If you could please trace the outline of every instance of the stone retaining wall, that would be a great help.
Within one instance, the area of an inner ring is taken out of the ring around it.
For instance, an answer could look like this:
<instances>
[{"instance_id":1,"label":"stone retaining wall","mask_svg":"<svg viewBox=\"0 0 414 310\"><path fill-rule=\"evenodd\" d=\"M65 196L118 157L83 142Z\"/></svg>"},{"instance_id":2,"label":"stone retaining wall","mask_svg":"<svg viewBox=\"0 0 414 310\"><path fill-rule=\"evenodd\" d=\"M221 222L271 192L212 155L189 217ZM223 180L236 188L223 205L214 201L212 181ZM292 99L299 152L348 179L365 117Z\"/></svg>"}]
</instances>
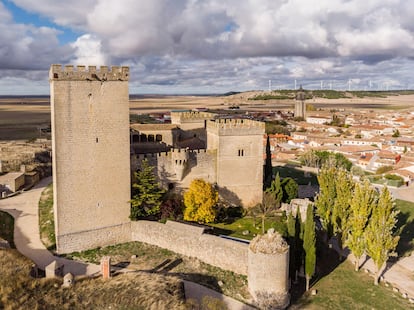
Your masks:
<instances>
[{"instance_id":1,"label":"stone retaining wall","mask_svg":"<svg viewBox=\"0 0 414 310\"><path fill-rule=\"evenodd\" d=\"M143 242L161 247L186 256L195 257L206 263L216 266L223 269L232 271L240 274L247 275L247 264L248 244L223 238L205 233L205 228L171 221L169 221L165 224L148 221L137 221L131 223L131 231L132 241L136 241Z\"/></svg>"}]
</instances>

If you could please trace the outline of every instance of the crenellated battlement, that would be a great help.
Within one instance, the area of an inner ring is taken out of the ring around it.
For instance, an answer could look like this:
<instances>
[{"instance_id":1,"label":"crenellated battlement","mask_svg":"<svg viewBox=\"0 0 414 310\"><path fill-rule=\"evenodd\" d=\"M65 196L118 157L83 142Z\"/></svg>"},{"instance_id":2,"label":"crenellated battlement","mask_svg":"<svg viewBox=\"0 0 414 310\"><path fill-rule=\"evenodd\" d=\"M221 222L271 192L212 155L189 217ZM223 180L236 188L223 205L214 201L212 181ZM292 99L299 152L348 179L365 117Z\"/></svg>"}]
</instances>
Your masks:
<instances>
[{"instance_id":1,"label":"crenellated battlement","mask_svg":"<svg viewBox=\"0 0 414 310\"><path fill-rule=\"evenodd\" d=\"M172 112L170 113L178 116L182 119L206 119L214 117L215 114L214 113L206 112L188 111L190 112Z\"/></svg>"},{"instance_id":2,"label":"crenellated battlement","mask_svg":"<svg viewBox=\"0 0 414 310\"><path fill-rule=\"evenodd\" d=\"M173 124L189 123L194 122L198 122L211 119L214 118L215 114L214 113L206 112L190 111L182 112L178 112L172 111L171 114L171 119Z\"/></svg>"},{"instance_id":3,"label":"crenellated battlement","mask_svg":"<svg viewBox=\"0 0 414 310\"><path fill-rule=\"evenodd\" d=\"M74 80L85 81L83 80L96 81L129 81L129 67L123 66L113 66L110 68L107 66L101 66L99 71L96 66L88 66L88 67L81 65L76 66L70 65L65 65L62 69L62 65L58 64L50 65L49 78L51 81L56 80L63 80L67 81Z\"/></svg>"},{"instance_id":4,"label":"crenellated battlement","mask_svg":"<svg viewBox=\"0 0 414 310\"><path fill-rule=\"evenodd\" d=\"M211 132L220 135L255 135L259 134L263 135L265 132L265 122L256 121L248 119L218 119L216 120L212 120L207 122L207 132Z\"/></svg>"},{"instance_id":5,"label":"crenellated battlement","mask_svg":"<svg viewBox=\"0 0 414 310\"><path fill-rule=\"evenodd\" d=\"M207 149L188 150L190 149L180 149L172 148L172 149L166 152L139 154L135 155L137 159L144 160L142 159L149 158L170 157L173 159L179 159L179 157L182 157L182 159L188 159L191 153L192 154L207 153Z\"/></svg>"}]
</instances>

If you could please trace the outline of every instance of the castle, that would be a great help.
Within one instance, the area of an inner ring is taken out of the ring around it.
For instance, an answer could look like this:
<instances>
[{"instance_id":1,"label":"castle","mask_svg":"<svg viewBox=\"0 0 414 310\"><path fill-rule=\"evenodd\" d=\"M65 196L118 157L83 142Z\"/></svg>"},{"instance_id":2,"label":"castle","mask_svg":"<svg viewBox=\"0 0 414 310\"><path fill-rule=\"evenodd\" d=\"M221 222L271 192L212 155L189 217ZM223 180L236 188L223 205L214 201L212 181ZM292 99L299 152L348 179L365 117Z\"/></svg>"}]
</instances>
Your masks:
<instances>
[{"instance_id":1,"label":"castle","mask_svg":"<svg viewBox=\"0 0 414 310\"><path fill-rule=\"evenodd\" d=\"M128 67L97 67L71 66L52 65L49 72L51 91L53 185L56 244L58 253L67 253L131 241L139 241L159 246L190 257L195 257L209 264L249 276L249 289L255 298L261 294L282 296L281 304L284 308L289 304L288 284L289 248L280 237L269 232L266 238L278 245L278 250L273 253L250 247L248 243L212 235L205 232L205 228L169 221L165 224L151 221L129 221L131 174L145 157L155 166L157 174L162 184L171 188L185 188L193 178L202 178L215 184L221 195L236 203L246 206L260 202L262 198L264 123L249 120L217 119L211 113L172 113L172 125L134 125L130 127L129 120ZM159 152L153 153L155 147Z\"/></svg>"},{"instance_id":2,"label":"castle","mask_svg":"<svg viewBox=\"0 0 414 310\"><path fill-rule=\"evenodd\" d=\"M57 251L62 253L122 242L129 241L130 183L131 171L137 170L145 157L154 167L161 184L167 188L180 190L187 187L193 179L201 178L215 185L223 198L231 203L248 207L260 203L262 199L264 123L245 119L215 119L213 113L195 112L172 112L172 125L129 125L129 98L128 91L129 67L101 67L99 71L94 67L77 66L76 71L73 66L52 65L49 74L51 88L54 203Z\"/></svg>"},{"instance_id":3,"label":"castle","mask_svg":"<svg viewBox=\"0 0 414 310\"><path fill-rule=\"evenodd\" d=\"M200 178L217 185L220 196L230 203L237 205L251 206L261 202L262 198L263 176L263 145L264 123L246 119L214 119L214 114L199 112L171 112L172 125L144 125L136 124L132 125L132 141L140 141L132 143L133 153L131 163L134 170L138 169L141 161L145 158L153 165L161 183L166 187L187 188L193 179ZM150 152L151 145L155 151L158 146L159 152Z\"/></svg>"}]
</instances>

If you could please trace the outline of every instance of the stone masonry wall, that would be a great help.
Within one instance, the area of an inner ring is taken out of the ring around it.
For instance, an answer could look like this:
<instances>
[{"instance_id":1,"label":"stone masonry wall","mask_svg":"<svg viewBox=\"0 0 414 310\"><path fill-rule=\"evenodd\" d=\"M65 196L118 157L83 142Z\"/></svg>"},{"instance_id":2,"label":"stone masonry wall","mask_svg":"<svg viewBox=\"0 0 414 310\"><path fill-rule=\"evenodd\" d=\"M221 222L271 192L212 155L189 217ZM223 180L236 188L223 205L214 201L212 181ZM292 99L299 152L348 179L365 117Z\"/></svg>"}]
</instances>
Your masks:
<instances>
[{"instance_id":1,"label":"stone masonry wall","mask_svg":"<svg viewBox=\"0 0 414 310\"><path fill-rule=\"evenodd\" d=\"M81 251L104 246L123 243L131 241L131 226L129 222L125 224L117 225L106 227L99 229L89 230L62 235L57 236L57 243L60 245L59 250L62 253L69 253L77 251Z\"/></svg>"},{"instance_id":2,"label":"stone masonry wall","mask_svg":"<svg viewBox=\"0 0 414 310\"><path fill-rule=\"evenodd\" d=\"M235 204L241 204L247 208L261 202L262 198L263 176L263 135L265 131L264 123L252 120L236 119L221 119L207 122L207 149L217 149L217 168L216 166L217 183L223 196L237 197L238 202Z\"/></svg>"},{"instance_id":3,"label":"stone masonry wall","mask_svg":"<svg viewBox=\"0 0 414 310\"><path fill-rule=\"evenodd\" d=\"M57 252L63 253L72 249L77 250L99 246L99 240L106 245L111 242L128 241L123 231L112 230L111 234L119 233L121 235L106 238L107 233L102 234L98 233L89 238L79 238L75 235L84 236L101 231L105 232L108 228L128 225L130 210L130 159L129 136L129 102L128 85L129 71L127 67L101 67L99 71L94 67L78 66L75 71L73 66L52 65L49 74L51 91L53 178L55 226L57 241ZM72 247L75 238L82 244L76 249Z\"/></svg>"},{"instance_id":4,"label":"stone masonry wall","mask_svg":"<svg viewBox=\"0 0 414 310\"><path fill-rule=\"evenodd\" d=\"M216 170L217 154L216 150L186 150L182 149L178 154L178 150L174 150L167 152L155 153L133 156L131 163L132 170L137 170L140 166L141 161L146 158L151 166L155 167L154 171L157 175L160 182L163 187L168 187L168 183L173 183L180 188L187 188L193 179L200 178L208 182L212 183L216 182ZM180 174L180 170L182 170L182 179L179 178L177 174ZM181 158L183 163L177 162L174 161ZM183 157L175 156L182 154Z\"/></svg>"},{"instance_id":5,"label":"stone masonry wall","mask_svg":"<svg viewBox=\"0 0 414 310\"><path fill-rule=\"evenodd\" d=\"M248 244L235 241L204 233L204 228L176 222L169 221L165 224L147 221L137 221L131 223L131 231L132 241L136 241L143 242L161 247L189 257L195 257L206 263L216 266L223 269L232 271L240 274L247 275Z\"/></svg>"}]
</instances>

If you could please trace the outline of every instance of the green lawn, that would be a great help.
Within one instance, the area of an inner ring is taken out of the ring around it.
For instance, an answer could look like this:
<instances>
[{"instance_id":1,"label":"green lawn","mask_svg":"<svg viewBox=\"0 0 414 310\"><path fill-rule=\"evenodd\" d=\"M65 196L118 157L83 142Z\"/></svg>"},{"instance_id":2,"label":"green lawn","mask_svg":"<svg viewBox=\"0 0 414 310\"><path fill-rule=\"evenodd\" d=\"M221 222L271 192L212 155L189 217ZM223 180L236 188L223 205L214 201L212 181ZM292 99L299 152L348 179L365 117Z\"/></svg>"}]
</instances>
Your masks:
<instances>
[{"instance_id":1,"label":"green lawn","mask_svg":"<svg viewBox=\"0 0 414 310\"><path fill-rule=\"evenodd\" d=\"M9 242L10 247L14 248L15 247L13 239L14 231L14 219L12 216L5 212L0 211L0 237Z\"/></svg>"},{"instance_id":2,"label":"green lawn","mask_svg":"<svg viewBox=\"0 0 414 310\"><path fill-rule=\"evenodd\" d=\"M309 184L309 181L312 185L316 185L318 184L317 177L315 174L310 174L310 176L305 178L304 171L301 170L292 166L276 166L278 167L273 167L273 172L274 174L279 173L279 176L282 178L290 177L296 181L299 185L305 185Z\"/></svg>"},{"instance_id":3,"label":"green lawn","mask_svg":"<svg viewBox=\"0 0 414 310\"><path fill-rule=\"evenodd\" d=\"M257 217L256 218L245 216L247 217L240 218L231 223L220 223L210 224L210 226L214 227L214 233L219 234L250 240L254 238L258 234L262 234L262 222L261 218ZM285 219L283 219L281 215L276 217L270 217L265 220L265 230L266 232L269 228L273 228L277 231L283 235L285 235L286 228Z\"/></svg>"},{"instance_id":4,"label":"green lawn","mask_svg":"<svg viewBox=\"0 0 414 310\"><path fill-rule=\"evenodd\" d=\"M398 293L393 292L391 287L386 287L382 284L378 286L373 285L373 278L362 271L358 272L354 272L352 263L348 261L344 261L327 276L318 281L311 289L317 289L317 296L310 296L308 293L302 296L295 304L295 309L348 309L352 310L357 309L408 309L413 307L405 298L404 300Z\"/></svg>"},{"instance_id":5,"label":"green lawn","mask_svg":"<svg viewBox=\"0 0 414 310\"><path fill-rule=\"evenodd\" d=\"M400 200L397 199L395 202L398 210L400 210L398 217L397 227L400 233L400 239L399 243L397 247L397 251L399 256L405 256L410 254L414 249L414 203L412 202Z\"/></svg>"}]
</instances>

